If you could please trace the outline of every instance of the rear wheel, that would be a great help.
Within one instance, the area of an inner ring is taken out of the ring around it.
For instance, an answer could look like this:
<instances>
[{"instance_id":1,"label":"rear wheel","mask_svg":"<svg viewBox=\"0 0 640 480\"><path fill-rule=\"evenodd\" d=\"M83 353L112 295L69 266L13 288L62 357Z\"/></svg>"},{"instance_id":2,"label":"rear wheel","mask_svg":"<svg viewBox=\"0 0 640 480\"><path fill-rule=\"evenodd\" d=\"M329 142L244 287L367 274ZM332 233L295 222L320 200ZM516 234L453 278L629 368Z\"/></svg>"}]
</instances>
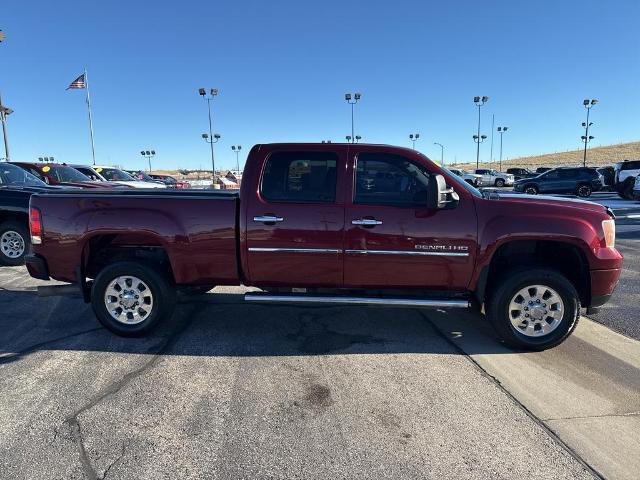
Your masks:
<instances>
[{"instance_id":1,"label":"rear wheel","mask_svg":"<svg viewBox=\"0 0 640 480\"><path fill-rule=\"evenodd\" d=\"M500 178L499 178L495 180L495 186L498 187L503 187L505 184L505 180Z\"/></svg>"},{"instance_id":2,"label":"rear wheel","mask_svg":"<svg viewBox=\"0 0 640 480\"><path fill-rule=\"evenodd\" d=\"M20 222L11 220L0 224L0 264L10 266L22 265L24 262L24 255L28 252L30 244L29 239L29 233L26 227Z\"/></svg>"},{"instance_id":3,"label":"rear wheel","mask_svg":"<svg viewBox=\"0 0 640 480\"><path fill-rule=\"evenodd\" d=\"M587 198L591 196L592 192L592 187L586 184L582 184L578 186L577 191L577 196L584 198Z\"/></svg>"},{"instance_id":4,"label":"rear wheel","mask_svg":"<svg viewBox=\"0 0 640 480\"><path fill-rule=\"evenodd\" d=\"M538 188L534 185L527 185L524 189L525 194L534 195L538 194Z\"/></svg>"},{"instance_id":5,"label":"rear wheel","mask_svg":"<svg viewBox=\"0 0 640 480\"><path fill-rule=\"evenodd\" d=\"M123 261L107 266L97 276L92 286L91 299L93 310L101 324L117 335L128 337L144 335L172 314L175 306L175 292L167 275L144 263L129 261Z\"/></svg>"},{"instance_id":6,"label":"rear wheel","mask_svg":"<svg viewBox=\"0 0 640 480\"><path fill-rule=\"evenodd\" d=\"M543 350L556 346L565 340L576 327L580 312L580 303L579 296L574 286L566 277L551 269L534 269L510 273L501 279L487 302L487 311L489 319L500 337L510 346L531 350Z\"/></svg>"}]
</instances>

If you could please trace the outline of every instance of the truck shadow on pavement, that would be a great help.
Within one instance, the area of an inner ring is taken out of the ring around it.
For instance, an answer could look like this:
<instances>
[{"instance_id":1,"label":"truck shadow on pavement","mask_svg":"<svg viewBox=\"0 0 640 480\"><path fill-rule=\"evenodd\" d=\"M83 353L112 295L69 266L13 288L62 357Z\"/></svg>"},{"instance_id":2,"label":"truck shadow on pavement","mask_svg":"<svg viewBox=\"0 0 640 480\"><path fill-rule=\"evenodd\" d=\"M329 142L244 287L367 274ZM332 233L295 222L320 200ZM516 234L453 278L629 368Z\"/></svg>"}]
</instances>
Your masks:
<instances>
[{"instance_id":1,"label":"truck shadow on pavement","mask_svg":"<svg viewBox=\"0 0 640 480\"><path fill-rule=\"evenodd\" d=\"M13 291L4 289L0 294L0 365L13 362L39 351L62 350L197 356L279 356L345 354L391 354L406 353L457 354L461 353L431 320L432 316L460 315L485 331L488 326L481 315L454 310L447 312L426 310L353 306L319 306L259 305L245 303L239 294L207 294L187 302L179 303L172 318L143 338L122 338L112 334L98 323L89 305L78 298L60 297L41 298L31 291ZM466 353L516 353L505 348L493 334L488 343L484 335L477 349Z\"/></svg>"}]
</instances>

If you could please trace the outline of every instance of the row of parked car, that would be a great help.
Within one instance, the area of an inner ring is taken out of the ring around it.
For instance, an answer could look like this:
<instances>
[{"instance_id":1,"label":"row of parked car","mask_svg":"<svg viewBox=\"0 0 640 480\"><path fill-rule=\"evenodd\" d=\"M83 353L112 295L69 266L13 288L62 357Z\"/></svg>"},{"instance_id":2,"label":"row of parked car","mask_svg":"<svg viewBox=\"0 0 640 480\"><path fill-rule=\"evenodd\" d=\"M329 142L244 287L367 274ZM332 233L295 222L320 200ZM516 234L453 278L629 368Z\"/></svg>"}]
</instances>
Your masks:
<instances>
[{"instance_id":1,"label":"row of parked car","mask_svg":"<svg viewBox=\"0 0 640 480\"><path fill-rule=\"evenodd\" d=\"M561 167L555 168L541 167L533 171L523 168L508 168L505 173L492 169L477 169L469 171L454 169L449 169L472 185L479 187L497 187L512 186L514 191L530 194L549 193L574 194L580 197L589 197L595 191L607 190L617 192L622 198L631 199L640 197L640 160L628 160L609 166L596 168L584 167Z\"/></svg>"},{"instance_id":2,"label":"row of parked car","mask_svg":"<svg viewBox=\"0 0 640 480\"><path fill-rule=\"evenodd\" d=\"M29 246L28 211L31 194L47 191L78 189L91 189L98 188L119 190L159 188L190 188L189 183L179 181L168 175L151 175L141 171L126 171L108 166L73 165L53 163L31 162L0 162L0 265L21 265Z\"/></svg>"},{"instance_id":3,"label":"row of parked car","mask_svg":"<svg viewBox=\"0 0 640 480\"><path fill-rule=\"evenodd\" d=\"M21 168L48 185L66 186L84 188L188 188L190 183L176 180L173 176L161 175L148 174L142 171L126 171L110 166L80 165L34 162L9 162L2 165L14 165Z\"/></svg>"}]
</instances>

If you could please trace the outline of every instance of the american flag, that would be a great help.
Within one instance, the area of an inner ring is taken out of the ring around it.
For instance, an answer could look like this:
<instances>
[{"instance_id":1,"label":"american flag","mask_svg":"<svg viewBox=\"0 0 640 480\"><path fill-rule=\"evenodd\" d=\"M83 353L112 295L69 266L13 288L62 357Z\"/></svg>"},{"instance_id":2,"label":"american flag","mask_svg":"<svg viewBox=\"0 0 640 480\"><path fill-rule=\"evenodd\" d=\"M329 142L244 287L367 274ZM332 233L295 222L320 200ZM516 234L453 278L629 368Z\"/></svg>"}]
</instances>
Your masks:
<instances>
[{"instance_id":1,"label":"american flag","mask_svg":"<svg viewBox=\"0 0 640 480\"><path fill-rule=\"evenodd\" d=\"M67 90L70 89L82 89L86 88L85 75L84 73L78 77L73 81L71 82L67 88Z\"/></svg>"}]
</instances>

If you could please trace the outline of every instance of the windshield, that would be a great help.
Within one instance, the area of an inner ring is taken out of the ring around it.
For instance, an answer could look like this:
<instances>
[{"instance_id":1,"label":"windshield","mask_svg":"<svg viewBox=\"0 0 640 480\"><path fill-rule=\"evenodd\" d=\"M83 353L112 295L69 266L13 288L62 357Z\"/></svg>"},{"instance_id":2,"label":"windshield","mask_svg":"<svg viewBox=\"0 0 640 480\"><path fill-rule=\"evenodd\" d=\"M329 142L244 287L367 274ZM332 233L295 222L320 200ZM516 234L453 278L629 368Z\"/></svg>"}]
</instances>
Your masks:
<instances>
[{"instance_id":1,"label":"windshield","mask_svg":"<svg viewBox=\"0 0 640 480\"><path fill-rule=\"evenodd\" d=\"M131 175L135 178L141 181L154 182L156 181L150 176L144 172L142 171L138 171L136 172L131 172Z\"/></svg>"},{"instance_id":2,"label":"windshield","mask_svg":"<svg viewBox=\"0 0 640 480\"><path fill-rule=\"evenodd\" d=\"M42 181L30 173L17 166L9 164L0 164L0 185L4 186L7 185L33 186L40 187L47 187L47 184Z\"/></svg>"},{"instance_id":3,"label":"windshield","mask_svg":"<svg viewBox=\"0 0 640 480\"><path fill-rule=\"evenodd\" d=\"M74 168L64 165L46 165L40 169L45 174L53 178L59 182L89 182L92 180Z\"/></svg>"},{"instance_id":4,"label":"windshield","mask_svg":"<svg viewBox=\"0 0 640 480\"><path fill-rule=\"evenodd\" d=\"M455 174L450 170L444 167L440 167L445 171L450 174L452 180L458 185L462 187L476 196L481 197L483 196L480 190L479 190L467 182L459 176Z\"/></svg>"},{"instance_id":5,"label":"windshield","mask_svg":"<svg viewBox=\"0 0 640 480\"><path fill-rule=\"evenodd\" d=\"M137 181L132 176L121 170L114 168L96 168L96 171L99 173L109 181Z\"/></svg>"}]
</instances>

